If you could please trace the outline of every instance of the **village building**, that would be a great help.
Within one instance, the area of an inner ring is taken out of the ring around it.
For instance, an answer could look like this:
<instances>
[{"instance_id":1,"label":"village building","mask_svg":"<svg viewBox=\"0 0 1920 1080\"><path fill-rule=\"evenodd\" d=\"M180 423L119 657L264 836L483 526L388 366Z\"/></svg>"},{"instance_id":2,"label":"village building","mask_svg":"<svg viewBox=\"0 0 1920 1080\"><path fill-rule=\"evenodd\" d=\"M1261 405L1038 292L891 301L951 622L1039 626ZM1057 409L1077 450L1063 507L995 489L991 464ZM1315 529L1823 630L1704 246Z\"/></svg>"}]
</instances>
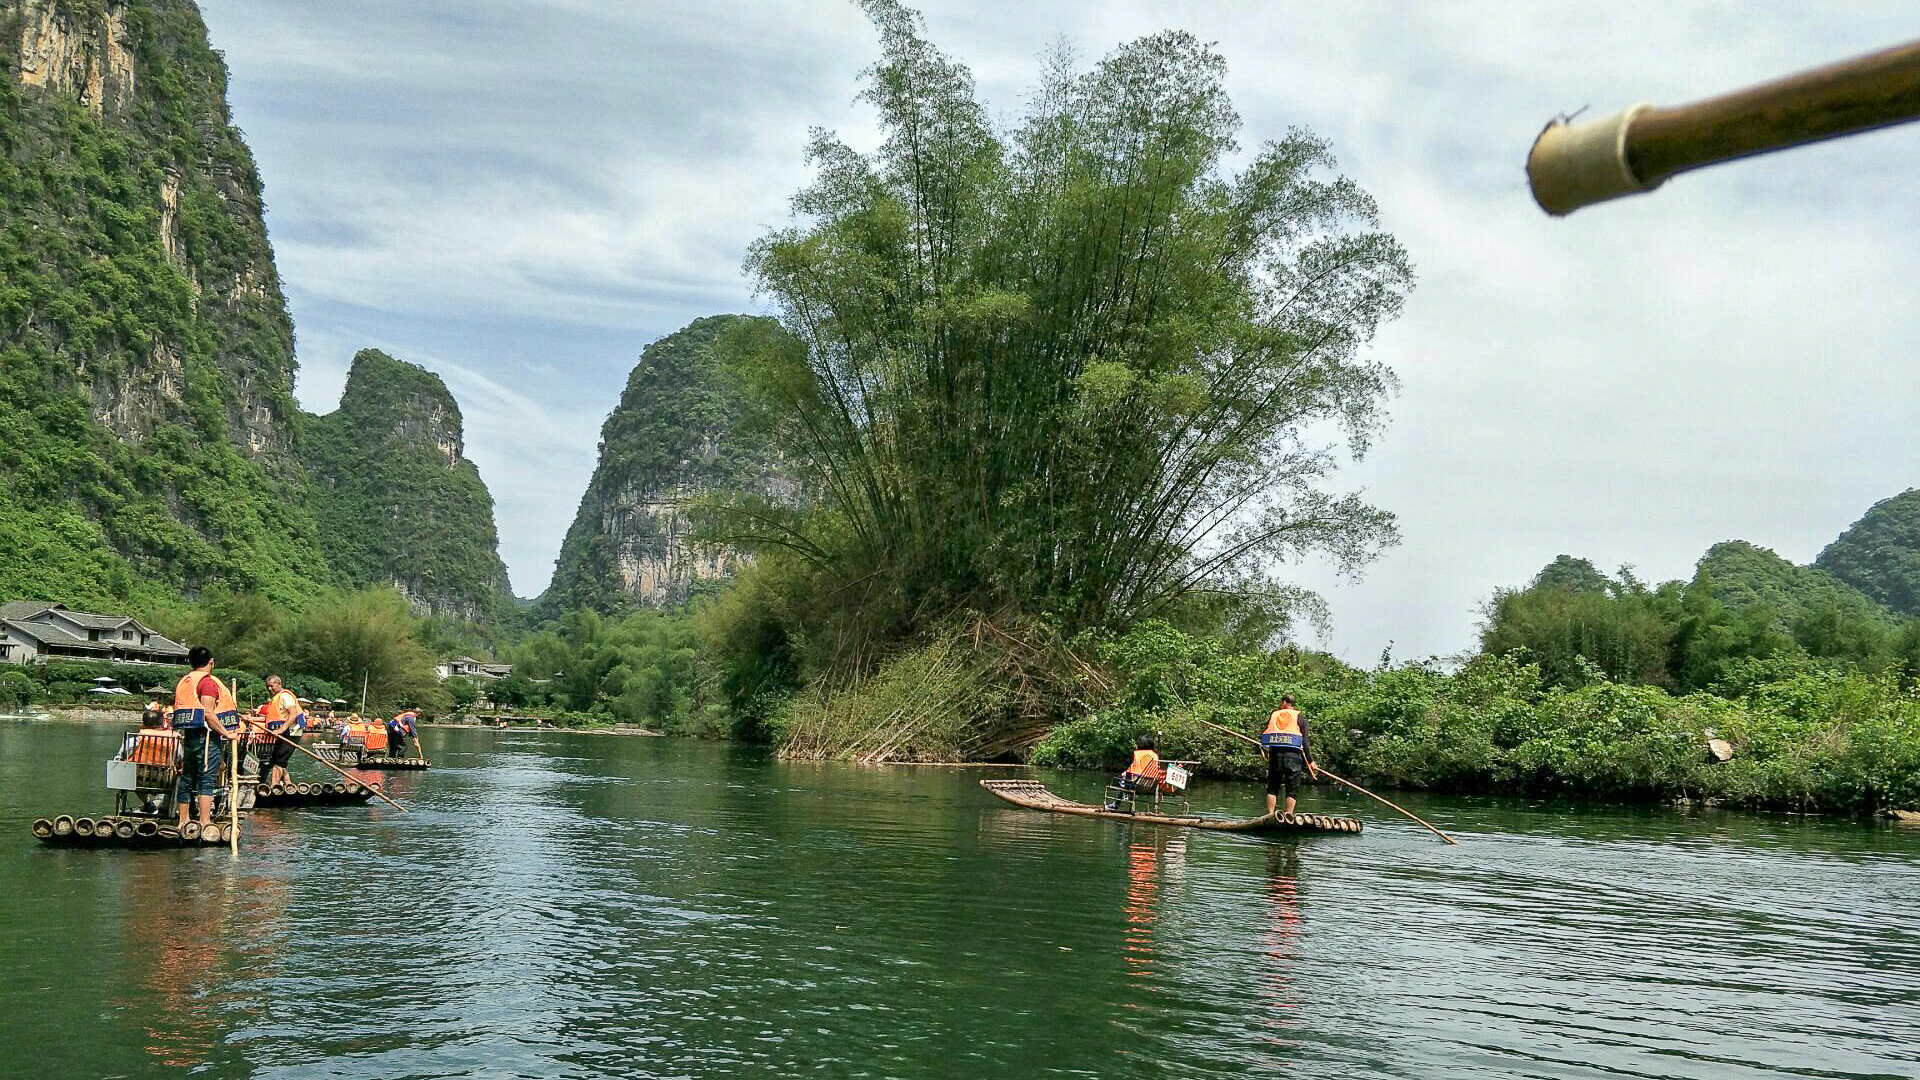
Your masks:
<instances>
[{"instance_id":1,"label":"village building","mask_svg":"<svg viewBox=\"0 0 1920 1080\"><path fill-rule=\"evenodd\" d=\"M17 601L0 604L0 663L31 663L54 659L66 659L169 664L184 664L188 650L129 616L98 614L73 610L62 604L42 601Z\"/></svg>"},{"instance_id":2,"label":"village building","mask_svg":"<svg viewBox=\"0 0 1920 1080\"><path fill-rule=\"evenodd\" d=\"M482 662L466 656L442 661L435 666L435 673L439 679L444 680L453 677L459 677L475 679L496 680L507 678L512 674L512 665Z\"/></svg>"}]
</instances>

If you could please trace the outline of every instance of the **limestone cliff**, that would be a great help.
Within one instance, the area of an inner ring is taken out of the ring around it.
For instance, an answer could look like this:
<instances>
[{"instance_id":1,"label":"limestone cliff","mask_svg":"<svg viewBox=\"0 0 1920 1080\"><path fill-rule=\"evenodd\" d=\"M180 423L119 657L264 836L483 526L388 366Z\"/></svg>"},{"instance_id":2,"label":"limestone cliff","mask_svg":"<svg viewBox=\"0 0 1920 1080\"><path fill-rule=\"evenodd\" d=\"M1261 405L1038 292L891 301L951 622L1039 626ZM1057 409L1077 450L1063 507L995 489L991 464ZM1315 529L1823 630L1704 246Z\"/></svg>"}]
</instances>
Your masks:
<instances>
[{"instance_id":1,"label":"limestone cliff","mask_svg":"<svg viewBox=\"0 0 1920 1080\"><path fill-rule=\"evenodd\" d=\"M225 65L210 45L197 8L186 0L0 0L0 432L0 593L88 602L120 602L224 581L236 588L294 597L329 578L294 456L293 334L262 218L261 180L227 107Z\"/></svg>"},{"instance_id":2,"label":"limestone cliff","mask_svg":"<svg viewBox=\"0 0 1920 1080\"><path fill-rule=\"evenodd\" d=\"M320 518L321 542L334 569L354 585L390 584L409 598L420 613L477 622L495 621L510 600L507 573L499 557L492 499L474 464L464 457L462 417L458 405L438 375L375 350L364 350L355 356L338 411L308 420L301 447L313 479L313 505Z\"/></svg>"},{"instance_id":3,"label":"limestone cliff","mask_svg":"<svg viewBox=\"0 0 1920 1080\"><path fill-rule=\"evenodd\" d=\"M536 619L553 618L581 606L612 613L638 605L663 605L685 601L696 583L725 577L738 567L738 554L691 545L685 502L720 487L747 487L775 497L789 496L792 488L766 444L739 431L743 407L740 395L712 354L715 340L744 316L709 316L647 346L631 374L620 402L603 426L597 466L557 560L553 582L535 609Z\"/></svg>"}]
</instances>

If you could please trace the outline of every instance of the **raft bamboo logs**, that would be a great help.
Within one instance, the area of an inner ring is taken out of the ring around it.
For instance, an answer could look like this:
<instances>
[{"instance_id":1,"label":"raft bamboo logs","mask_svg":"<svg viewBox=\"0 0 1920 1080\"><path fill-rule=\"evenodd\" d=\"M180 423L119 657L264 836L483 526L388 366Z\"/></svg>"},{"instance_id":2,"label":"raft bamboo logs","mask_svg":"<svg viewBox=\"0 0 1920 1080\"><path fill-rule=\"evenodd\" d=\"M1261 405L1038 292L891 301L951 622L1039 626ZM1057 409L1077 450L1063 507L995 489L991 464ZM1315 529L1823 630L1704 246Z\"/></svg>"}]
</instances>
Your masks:
<instances>
[{"instance_id":1,"label":"raft bamboo logs","mask_svg":"<svg viewBox=\"0 0 1920 1080\"><path fill-rule=\"evenodd\" d=\"M1536 202L1548 213L1560 217L1588 205L1653 190L1670 177L1701 167L1920 119L1920 42L1914 42L1687 105L1662 108L1643 103L1606 118L1579 123L1555 119L1538 135L1527 158L1527 173Z\"/></svg>"},{"instance_id":2,"label":"raft bamboo logs","mask_svg":"<svg viewBox=\"0 0 1920 1080\"><path fill-rule=\"evenodd\" d=\"M76 828L67 834L55 834L51 818L35 821L34 835L43 842L55 846L107 848L112 847L132 848L218 844L234 835L212 825L203 833L195 824L181 830L144 814L95 818L73 818Z\"/></svg>"},{"instance_id":3,"label":"raft bamboo logs","mask_svg":"<svg viewBox=\"0 0 1920 1080\"><path fill-rule=\"evenodd\" d=\"M59 836L65 836L73 834L75 830L75 820L69 816L62 815L53 819L50 824L54 835Z\"/></svg>"}]
</instances>

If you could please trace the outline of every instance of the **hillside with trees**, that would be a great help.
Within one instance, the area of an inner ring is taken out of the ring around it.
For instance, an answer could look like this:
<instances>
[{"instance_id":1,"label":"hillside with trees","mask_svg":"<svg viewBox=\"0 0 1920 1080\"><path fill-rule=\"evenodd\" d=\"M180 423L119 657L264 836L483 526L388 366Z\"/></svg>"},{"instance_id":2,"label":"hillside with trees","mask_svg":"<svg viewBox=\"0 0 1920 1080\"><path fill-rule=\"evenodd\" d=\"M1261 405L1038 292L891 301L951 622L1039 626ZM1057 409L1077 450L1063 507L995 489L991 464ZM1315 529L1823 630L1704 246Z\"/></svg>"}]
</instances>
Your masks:
<instances>
[{"instance_id":1,"label":"hillside with trees","mask_svg":"<svg viewBox=\"0 0 1920 1080\"><path fill-rule=\"evenodd\" d=\"M1818 555L1815 565L1891 610L1905 616L1920 616L1920 489L1911 489L1878 503Z\"/></svg>"},{"instance_id":2,"label":"hillside with trees","mask_svg":"<svg viewBox=\"0 0 1920 1080\"><path fill-rule=\"evenodd\" d=\"M308 418L296 406L293 328L264 224L262 180L226 102L227 72L190 0L12 0L0 4L0 598L57 600L83 607L155 612L215 589L298 607L334 588L395 586L423 613L490 620L507 597L488 492L460 451L459 410L437 377L385 357L352 380L338 413Z\"/></svg>"},{"instance_id":3,"label":"hillside with trees","mask_svg":"<svg viewBox=\"0 0 1920 1080\"><path fill-rule=\"evenodd\" d=\"M492 498L473 463L465 457L461 409L438 375L370 348L355 355L338 410L305 420L301 449L311 477L311 502L321 523L320 544L336 574L356 585L388 584L410 599L422 614L476 623L494 623L507 615L511 596L506 570L500 558Z\"/></svg>"}]
</instances>

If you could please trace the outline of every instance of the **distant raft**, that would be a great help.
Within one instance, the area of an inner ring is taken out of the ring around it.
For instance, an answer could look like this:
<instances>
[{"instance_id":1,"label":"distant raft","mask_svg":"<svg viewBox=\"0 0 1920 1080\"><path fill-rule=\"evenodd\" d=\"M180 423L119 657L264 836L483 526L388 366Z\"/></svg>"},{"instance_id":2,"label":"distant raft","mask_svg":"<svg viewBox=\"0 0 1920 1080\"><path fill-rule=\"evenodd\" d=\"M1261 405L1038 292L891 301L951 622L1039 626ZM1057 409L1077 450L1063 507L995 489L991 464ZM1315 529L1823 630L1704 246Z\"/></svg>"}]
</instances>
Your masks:
<instances>
[{"instance_id":1,"label":"distant raft","mask_svg":"<svg viewBox=\"0 0 1920 1080\"><path fill-rule=\"evenodd\" d=\"M1191 815L1169 815L1140 811L1108 810L1101 806L1073 801L1052 793L1043 783L1030 780L982 780L981 786L1003 800L1028 809L1108 819L1256 835L1290 835L1310 833L1360 833L1364 827L1360 819L1336 815L1275 813L1251 818L1232 819Z\"/></svg>"},{"instance_id":2,"label":"distant raft","mask_svg":"<svg viewBox=\"0 0 1920 1080\"><path fill-rule=\"evenodd\" d=\"M152 848L222 846L227 845L229 824L214 824L202 831L194 821L178 829L171 822L140 815L111 815L97 818L62 815L54 818L41 818L31 822L31 832L36 838L51 845L74 847Z\"/></svg>"},{"instance_id":3,"label":"distant raft","mask_svg":"<svg viewBox=\"0 0 1920 1080\"><path fill-rule=\"evenodd\" d=\"M377 785L339 782L335 783L298 783L282 785L261 785L256 788L253 807L262 809L279 808L288 809L365 803L373 797Z\"/></svg>"},{"instance_id":4,"label":"distant raft","mask_svg":"<svg viewBox=\"0 0 1920 1080\"><path fill-rule=\"evenodd\" d=\"M420 757L390 757L383 751L370 751L350 744L322 743L313 747L313 752L326 761L343 767L389 770L424 770L430 768L430 761Z\"/></svg>"}]
</instances>

